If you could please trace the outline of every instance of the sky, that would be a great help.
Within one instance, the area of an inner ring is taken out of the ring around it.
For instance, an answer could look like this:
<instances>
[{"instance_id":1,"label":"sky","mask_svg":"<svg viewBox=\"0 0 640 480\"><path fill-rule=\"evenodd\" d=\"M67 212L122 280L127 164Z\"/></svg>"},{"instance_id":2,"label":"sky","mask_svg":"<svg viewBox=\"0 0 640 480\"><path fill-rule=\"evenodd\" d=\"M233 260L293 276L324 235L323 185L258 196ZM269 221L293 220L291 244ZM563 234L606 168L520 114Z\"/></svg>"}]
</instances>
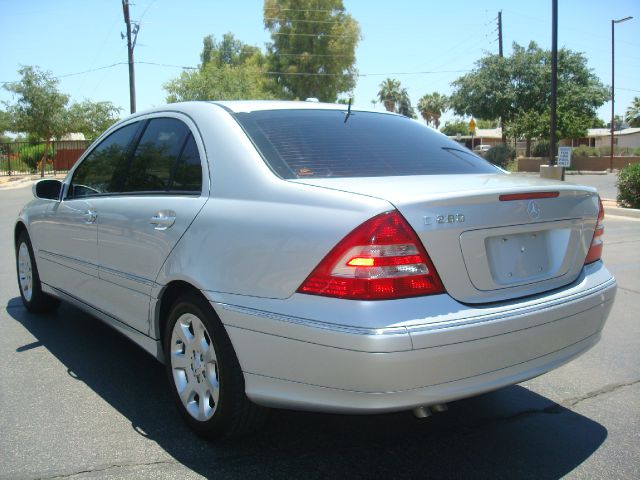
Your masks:
<instances>
[{"instance_id":1,"label":"sky","mask_svg":"<svg viewBox=\"0 0 640 480\"><path fill-rule=\"evenodd\" d=\"M384 109L380 103L373 104L382 81L388 77L399 79L415 106L421 96L435 91L450 95L452 81L474 68L474 63L486 53L498 53L497 14L502 10L504 54L510 55L513 41L525 46L532 40L548 50L551 46L551 0L460 0L454 1L410 0L344 0L345 9L360 23L362 38L356 50L356 66L360 74L354 93L354 107ZM0 85L20 79L17 70L23 65L36 65L59 78L59 89L74 100L110 101L122 108L122 116L129 114L129 96L126 40L120 38L125 29L121 0L0 0ZM163 84L179 75L183 67L197 67L204 37L212 33L219 40L225 32L232 32L240 41L263 48L271 39L263 24L262 0L131 0L131 19L141 23L134 54L138 111L165 103L166 95ZM634 16L632 20L615 25L615 113L623 115L635 96L640 96L640 0L559 0L558 23L558 45L585 54L589 66L605 85L611 86L611 20ZM607 122L611 117L611 105L609 101L598 110L598 116ZM0 87L0 102L12 100L11 94ZM448 111L443 120L451 118L453 113Z\"/></svg>"}]
</instances>

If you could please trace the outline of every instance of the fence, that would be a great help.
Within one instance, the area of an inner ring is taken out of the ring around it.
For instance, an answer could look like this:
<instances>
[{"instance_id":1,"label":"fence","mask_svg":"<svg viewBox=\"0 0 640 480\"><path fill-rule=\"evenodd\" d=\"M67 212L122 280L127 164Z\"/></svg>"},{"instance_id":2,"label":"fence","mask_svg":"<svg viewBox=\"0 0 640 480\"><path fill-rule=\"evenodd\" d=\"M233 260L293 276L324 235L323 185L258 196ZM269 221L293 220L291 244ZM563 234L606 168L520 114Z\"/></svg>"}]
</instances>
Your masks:
<instances>
[{"instance_id":1,"label":"fence","mask_svg":"<svg viewBox=\"0 0 640 480\"><path fill-rule=\"evenodd\" d=\"M11 175L17 175L34 174L40 172L40 163L45 151L45 142L13 142L11 143L0 143L0 175L4 176ZM50 144L46 159L45 172L54 174L68 171L84 152L91 142L87 140L81 141L54 141Z\"/></svg>"}]
</instances>

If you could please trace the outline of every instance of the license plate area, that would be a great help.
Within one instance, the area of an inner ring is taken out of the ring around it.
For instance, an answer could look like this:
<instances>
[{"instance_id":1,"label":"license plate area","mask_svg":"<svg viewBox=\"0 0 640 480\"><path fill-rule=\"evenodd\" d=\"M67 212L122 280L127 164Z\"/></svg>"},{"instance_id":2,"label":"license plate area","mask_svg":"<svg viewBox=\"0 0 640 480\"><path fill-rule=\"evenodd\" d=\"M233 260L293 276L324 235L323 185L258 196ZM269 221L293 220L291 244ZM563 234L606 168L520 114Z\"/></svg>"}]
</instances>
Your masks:
<instances>
[{"instance_id":1,"label":"license plate area","mask_svg":"<svg viewBox=\"0 0 640 480\"><path fill-rule=\"evenodd\" d=\"M552 256L552 247L549 242L550 232L546 231L536 231L534 232L488 237L485 241L489 266L493 280L500 285L508 285L514 283L520 283L524 281L535 281L538 277L546 279L555 265Z\"/></svg>"},{"instance_id":2,"label":"license plate area","mask_svg":"<svg viewBox=\"0 0 640 480\"><path fill-rule=\"evenodd\" d=\"M470 279L477 289L486 291L539 282L565 275L573 264L580 245L582 223L576 220L527 225L513 226L463 232L460 237L462 252Z\"/></svg>"}]
</instances>

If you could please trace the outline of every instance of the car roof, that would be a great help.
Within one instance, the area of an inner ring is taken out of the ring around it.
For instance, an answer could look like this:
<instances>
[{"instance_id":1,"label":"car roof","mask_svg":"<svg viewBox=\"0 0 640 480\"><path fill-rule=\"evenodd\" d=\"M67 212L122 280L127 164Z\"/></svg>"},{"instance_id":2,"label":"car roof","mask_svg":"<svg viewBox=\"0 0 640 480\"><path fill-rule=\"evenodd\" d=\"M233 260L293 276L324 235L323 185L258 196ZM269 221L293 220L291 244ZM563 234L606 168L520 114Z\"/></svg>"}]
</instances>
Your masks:
<instances>
[{"instance_id":1,"label":"car roof","mask_svg":"<svg viewBox=\"0 0 640 480\"><path fill-rule=\"evenodd\" d=\"M234 101L194 101L180 102L163 105L135 113L133 116L144 115L152 113L171 111L181 111L187 113L209 109L213 106L219 106L232 113L242 113L258 111L275 110L337 110L344 111L348 109L348 105L310 101L259 100L238 100ZM354 111L379 113L393 115L399 115L391 112L353 107Z\"/></svg>"}]
</instances>

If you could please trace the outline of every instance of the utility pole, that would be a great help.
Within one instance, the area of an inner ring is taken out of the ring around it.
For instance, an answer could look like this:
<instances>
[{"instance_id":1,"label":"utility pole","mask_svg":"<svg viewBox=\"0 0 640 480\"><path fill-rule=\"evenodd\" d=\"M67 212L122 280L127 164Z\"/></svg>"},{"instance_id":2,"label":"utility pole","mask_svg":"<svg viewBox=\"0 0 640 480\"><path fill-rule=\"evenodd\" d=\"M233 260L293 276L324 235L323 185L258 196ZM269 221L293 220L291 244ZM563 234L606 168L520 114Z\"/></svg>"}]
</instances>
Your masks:
<instances>
[{"instance_id":1,"label":"utility pole","mask_svg":"<svg viewBox=\"0 0 640 480\"><path fill-rule=\"evenodd\" d=\"M499 55L501 57L503 57L503 47L502 24L502 11L498 11L498 33ZM500 118L500 125L502 136L502 143L506 145L506 134L504 126L503 118Z\"/></svg>"},{"instance_id":2,"label":"utility pole","mask_svg":"<svg viewBox=\"0 0 640 480\"><path fill-rule=\"evenodd\" d=\"M499 56L503 58L503 47L502 26L502 11L498 11L498 34L499 52Z\"/></svg>"},{"instance_id":3,"label":"utility pole","mask_svg":"<svg viewBox=\"0 0 640 480\"><path fill-rule=\"evenodd\" d=\"M132 31L129 10L129 0L122 0L124 19L126 26L126 30L128 53L129 82L130 96L130 108L132 114L136 112L135 76L134 65L133 51L135 44L135 39L132 44ZM137 38L137 25L134 33Z\"/></svg>"},{"instance_id":4,"label":"utility pole","mask_svg":"<svg viewBox=\"0 0 640 480\"><path fill-rule=\"evenodd\" d=\"M551 100L550 145L549 149L550 151L549 165L552 166L556 165L555 155L556 149L557 112L557 26L558 22L557 15L557 0L552 0L552 40L551 73ZM564 167L561 175L564 177Z\"/></svg>"},{"instance_id":5,"label":"utility pole","mask_svg":"<svg viewBox=\"0 0 640 480\"><path fill-rule=\"evenodd\" d=\"M614 118L615 92L614 83L615 79L614 72L614 55L615 51L614 42L614 28L615 24L627 21L634 18L630 16L616 20L612 19L611 22L611 113L610 136L610 166L609 171L613 173L614 145Z\"/></svg>"}]
</instances>

